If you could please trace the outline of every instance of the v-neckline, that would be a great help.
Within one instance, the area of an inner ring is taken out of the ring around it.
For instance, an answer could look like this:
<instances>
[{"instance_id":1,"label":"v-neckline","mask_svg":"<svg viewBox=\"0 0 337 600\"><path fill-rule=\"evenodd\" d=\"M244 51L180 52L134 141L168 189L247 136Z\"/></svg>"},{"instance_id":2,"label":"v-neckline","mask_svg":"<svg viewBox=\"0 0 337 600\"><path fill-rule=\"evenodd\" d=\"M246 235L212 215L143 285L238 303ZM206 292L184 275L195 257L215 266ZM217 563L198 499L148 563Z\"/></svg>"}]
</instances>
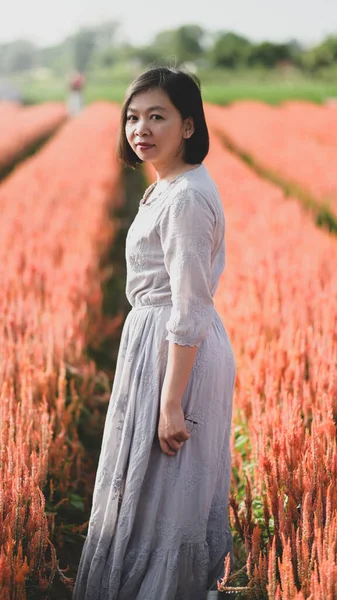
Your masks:
<instances>
[{"instance_id":1,"label":"v-neckline","mask_svg":"<svg viewBox=\"0 0 337 600\"><path fill-rule=\"evenodd\" d=\"M159 198L157 197L160 196L162 192L168 188L171 182L169 181L165 181L165 185L160 185L162 186L158 187L159 181L155 181L146 189L142 198L140 202L140 204L144 205L149 203L149 199L151 203L151 200L154 199L154 195L150 198L149 198L157 188L157 192L158 192L155 196L155 198Z\"/></svg>"}]
</instances>

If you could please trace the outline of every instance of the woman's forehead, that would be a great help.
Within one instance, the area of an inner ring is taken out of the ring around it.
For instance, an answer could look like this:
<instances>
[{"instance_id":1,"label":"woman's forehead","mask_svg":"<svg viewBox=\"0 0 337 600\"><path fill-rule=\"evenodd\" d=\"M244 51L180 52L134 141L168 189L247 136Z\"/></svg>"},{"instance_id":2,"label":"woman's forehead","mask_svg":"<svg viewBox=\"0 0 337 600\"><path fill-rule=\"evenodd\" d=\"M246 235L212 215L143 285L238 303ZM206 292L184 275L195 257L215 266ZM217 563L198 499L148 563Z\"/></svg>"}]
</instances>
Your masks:
<instances>
[{"instance_id":1,"label":"woman's forehead","mask_svg":"<svg viewBox=\"0 0 337 600\"><path fill-rule=\"evenodd\" d=\"M164 112L172 109L173 105L170 100L166 93L159 89L155 89L142 92L140 92L131 99L128 109L131 111L134 110L158 110L160 109Z\"/></svg>"}]
</instances>

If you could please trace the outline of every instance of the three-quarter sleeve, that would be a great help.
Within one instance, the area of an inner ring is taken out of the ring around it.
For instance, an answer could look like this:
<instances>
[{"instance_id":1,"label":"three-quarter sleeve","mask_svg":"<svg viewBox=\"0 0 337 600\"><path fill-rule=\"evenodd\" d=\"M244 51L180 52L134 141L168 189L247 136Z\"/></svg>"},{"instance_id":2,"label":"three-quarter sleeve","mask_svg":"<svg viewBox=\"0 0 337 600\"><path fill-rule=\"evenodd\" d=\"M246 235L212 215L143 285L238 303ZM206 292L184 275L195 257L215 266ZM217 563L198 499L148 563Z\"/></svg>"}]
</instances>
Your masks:
<instances>
[{"instance_id":1,"label":"three-quarter sleeve","mask_svg":"<svg viewBox=\"0 0 337 600\"><path fill-rule=\"evenodd\" d=\"M211 278L212 256L215 222L215 216L207 201L200 193L188 187L185 191L181 191L177 197L170 199L160 222L159 231L164 257L164 263L170 279L172 306L170 317L166 325L168 333L166 339L179 345L199 346L206 336L211 324L214 312L213 298L211 292Z\"/></svg>"}]
</instances>

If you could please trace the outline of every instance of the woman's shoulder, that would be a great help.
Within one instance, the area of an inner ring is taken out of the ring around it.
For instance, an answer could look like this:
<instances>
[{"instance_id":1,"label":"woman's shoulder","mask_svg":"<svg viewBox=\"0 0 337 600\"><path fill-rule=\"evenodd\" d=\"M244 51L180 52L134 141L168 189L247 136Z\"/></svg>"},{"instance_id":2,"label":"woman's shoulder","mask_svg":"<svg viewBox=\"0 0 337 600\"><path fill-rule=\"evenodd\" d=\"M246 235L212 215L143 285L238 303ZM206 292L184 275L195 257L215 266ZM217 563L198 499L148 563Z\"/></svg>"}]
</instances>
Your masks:
<instances>
[{"instance_id":1,"label":"woman's shoulder","mask_svg":"<svg viewBox=\"0 0 337 600\"><path fill-rule=\"evenodd\" d=\"M207 204L211 210L217 214L223 210L221 199L217 186L203 162L199 167L187 171L177 178L171 187L170 192L167 199L169 204L176 203L186 202L195 200L197 204L198 200L202 204Z\"/></svg>"}]
</instances>

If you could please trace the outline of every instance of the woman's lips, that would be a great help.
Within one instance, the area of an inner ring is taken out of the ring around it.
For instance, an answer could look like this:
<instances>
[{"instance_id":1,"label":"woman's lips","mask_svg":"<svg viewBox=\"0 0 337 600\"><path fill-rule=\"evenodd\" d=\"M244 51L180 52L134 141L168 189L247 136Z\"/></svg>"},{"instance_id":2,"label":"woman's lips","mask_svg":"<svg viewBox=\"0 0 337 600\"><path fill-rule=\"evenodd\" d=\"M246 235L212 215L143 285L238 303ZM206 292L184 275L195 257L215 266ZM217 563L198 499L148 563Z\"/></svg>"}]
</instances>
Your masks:
<instances>
[{"instance_id":1,"label":"woman's lips","mask_svg":"<svg viewBox=\"0 0 337 600\"><path fill-rule=\"evenodd\" d=\"M154 145L146 144L137 144L137 148L140 148L142 150L146 150L150 149L155 146Z\"/></svg>"}]
</instances>

